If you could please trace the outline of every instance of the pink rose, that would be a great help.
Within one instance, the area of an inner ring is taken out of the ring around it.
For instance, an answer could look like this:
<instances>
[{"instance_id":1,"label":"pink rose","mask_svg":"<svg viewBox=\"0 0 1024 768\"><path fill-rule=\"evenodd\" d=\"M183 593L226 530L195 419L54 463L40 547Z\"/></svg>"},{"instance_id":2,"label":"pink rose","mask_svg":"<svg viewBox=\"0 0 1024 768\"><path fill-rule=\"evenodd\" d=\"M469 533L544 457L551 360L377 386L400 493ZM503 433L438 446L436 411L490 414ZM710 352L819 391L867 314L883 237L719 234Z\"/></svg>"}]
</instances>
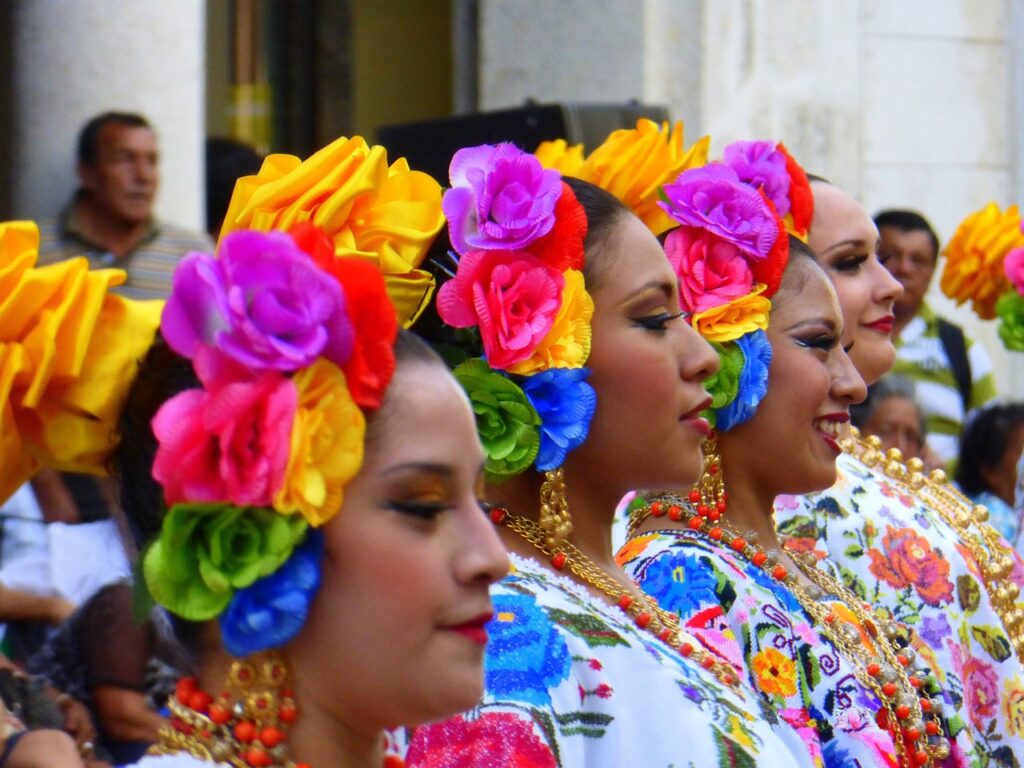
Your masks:
<instances>
[{"instance_id":1,"label":"pink rose","mask_svg":"<svg viewBox=\"0 0 1024 768\"><path fill-rule=\"evenodd\" d=\"M240 506L269 506L282 483L289 456L291 430L297 405L297 393L293 382L276 371L267 371L255 376L208 348L201 348L193 364L205 388L186 390L165 402L151 421L158 445L153 467L153 477L163 485L166 503L229 501Z\"/></svg>"},{"instance_id":2,"label":"pink rose","mask_svg":"<svg viewBox=\"0 0 1024 768\"><path fill-rule=\"evenodd\" d=\"M489 365L496 369L504 369L528 358L548 333L559 309L565 280L563 274L528 253L512 251L474 251L462 257L455 278L444 284L438 292L437 307L441 320L454 327L479 327L482 342Z\"/></svg>"},{"instance_id":3,"label":"pink rose","mask_svg":"<svg viewBox=\"0 0 1024 768\"><path fill-rule=\"evenodd\" d=\"M1009 251L1006 255L1004 261L1004 270L1007 277L1014 285L1018 293L1024 295L1024 248L1016 248Z\"/></svg>"},{"instance_id":4,"label":"pink rose","mask_svg":"<svg viewBox=\"0 0 1024 768\"><path fill-rule=\"evenodd\" d=\"M665 242L666 255L680 279L680 298L683 306L689 313L699 312L726 304L735 299L750 293L753 283L753 275L744 253L735 245L722 239L709 231L694 227L682 226L670 232Z\"/></svg>"}]
</instances>

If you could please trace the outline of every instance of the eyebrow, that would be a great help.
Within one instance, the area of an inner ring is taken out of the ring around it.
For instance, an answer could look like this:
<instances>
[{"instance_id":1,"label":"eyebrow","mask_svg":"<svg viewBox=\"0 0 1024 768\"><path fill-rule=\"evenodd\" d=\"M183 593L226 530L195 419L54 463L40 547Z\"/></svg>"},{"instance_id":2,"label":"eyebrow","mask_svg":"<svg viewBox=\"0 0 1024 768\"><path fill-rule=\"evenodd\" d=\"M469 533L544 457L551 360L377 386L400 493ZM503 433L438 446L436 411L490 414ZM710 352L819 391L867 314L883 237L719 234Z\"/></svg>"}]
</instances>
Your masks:
<instances>
[{"instance_id":1,"label":"eyebrow","mask_svg":"<svg viewBox=\"0 0 1024 768\"><path fill-rule=\"evenodd\" d=\"M408 462L392 466L382 470L380 474L385 476L405 472L419 472L436 475L447 478L451 477L455 474L455 470L450 466L445 464L429 462Z\"/></svg>"},{"instance_id":2,"label":"eyebrow","mask_svg":"<svg viewBox=\"0 0 1024 768\"><path fill-rule=\"evenodd\" d=\"M824 317L817 317L799 321L786 328L785 331L790 332L806 327L818 325L825 325L831 332L838 332L838 325L832 319Z\"/></svg>"},{"instance_id":3,"label":"eyebrow","mask_svg":"<svg viewBox=\"0 0 1024 768\"><path fill-rule=\"evenodd\" d=\"M853 238L841 241L830 246L820 253L822 257L837 249L849 246L856 247L868 247L868 242L862 239ZM876 239L875 244L876 251L880 241Z\"/></svg>"},{"instance_id":4,"label":"eyebrow","mask_svg":"<svg viewBox=\"0 0 1024 768\"><path fill-rule=\"evenodd\" d=\"M668 281L653 279L644 284L625 298L619 303L624 304L631 302L644 293L653 289L662 292L666 298L672 298L674 289L677 287L678 283L674 284Z\"/></svg>"}]
</instances>

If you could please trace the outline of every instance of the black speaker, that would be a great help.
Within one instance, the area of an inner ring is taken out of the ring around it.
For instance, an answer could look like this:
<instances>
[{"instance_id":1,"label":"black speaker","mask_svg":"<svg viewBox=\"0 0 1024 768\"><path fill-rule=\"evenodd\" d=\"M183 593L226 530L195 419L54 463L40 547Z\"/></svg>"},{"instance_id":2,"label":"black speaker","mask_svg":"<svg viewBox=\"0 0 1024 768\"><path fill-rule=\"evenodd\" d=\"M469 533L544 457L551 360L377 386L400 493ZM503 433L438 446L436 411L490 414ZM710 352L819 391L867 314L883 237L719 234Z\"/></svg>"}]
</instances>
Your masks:
<instances>
[{"instance_id":1,"label":"black speaker","mask_svg":"<svg viewBox=\"0 0 1024 768\"><path fill-rule=\"evenodd\" d=\"M600 144L614 130L634 127L638 118L648 118L658 122L669 119L667 108L630 102L621 104L528 104L519 108L454 116L419 122L387 125L378 129L377 142L386 147L390 158L405 157L412 168L427 172L443 184L447 181L449 164L453 154L461 147L490 143L510 142L531 153L542 141L564 138L571 144L583 143L587 152Z\"/></svg>"}]
</instances>

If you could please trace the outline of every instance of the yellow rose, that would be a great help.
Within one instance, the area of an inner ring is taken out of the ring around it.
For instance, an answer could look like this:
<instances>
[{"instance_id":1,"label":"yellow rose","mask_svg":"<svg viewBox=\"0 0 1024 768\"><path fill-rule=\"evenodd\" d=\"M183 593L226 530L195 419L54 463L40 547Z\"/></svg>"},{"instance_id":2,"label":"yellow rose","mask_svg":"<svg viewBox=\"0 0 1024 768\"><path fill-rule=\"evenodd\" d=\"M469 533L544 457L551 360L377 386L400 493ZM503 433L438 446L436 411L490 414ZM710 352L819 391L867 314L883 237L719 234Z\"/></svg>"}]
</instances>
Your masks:
<instances>
[{"instance_id":1,"label":"yellow rose","mask_svg":"<svg viewBox=\"0 0 1024 768\"><path fill-rule=\"evenodd\" d=\"M593 300L585 289L583 273L577 270L569 269L563 273L565 278L561 305L549 331L530 357L507 368L511 374L528 375L552 368L578 368L584 365L589 355L591 343L591 321L594 310Z\"/></svg>"},{"instance_id":2,"label":"yellow rose","mask_svg":"<svg viewBox=\"0 0 1024 768\"><path fill-rule=\"evenodd\" d=\"M582 144L577 144L570 147L565 139L542 142L533 153L545 168L556 170L564 176L578 176L577 172L584 161Z\"/></svg>"},{"instance_id":3,"label":"yellow rose","mask_svg":"<svg viewBox=\"0 0 1024 768\"><path fill-rule=\"evenodd\" d=\"M389 166L385 148L368 146L362 137L340 138L303 161L293 155L269 155L257 175L238 179L220 237L238 229L285 230L308 220L324 230L333 242L337 258L358 257L373 260L384 274L388 292L403 325L409 325L428 304L434 288L433 277L418 268L444 222L439 184L426 173L411 171L403 158Z\"/></svg>"},{"instance_id":4,"label":"yellow rose","mask_svg":"<svg viewBox=\"0 0 1024 768\"><path fill-rule=\"evenodd\" d=\"M1017 736L1024 736L1024 683L1018 675L1004 683L1003 707L1008 728L1011 734Z\"/></svg>"},{"instance_id":5,"label":"yellow rose","mask_svg":"<svg viewBox=\"0 0 1024 768\"><path fill-rule=\"evenodd\" d=\"M110 293L110 288L125 283L125 273L120 270L90 270L84 257L36 268L39 235L36 225L30 222L0 223L0 402L5 404L0 416L0 503L43 465L79 472L105 473L106 460L116 444L116 423L141 359L151 345L160 320L163 301L134 301Z\"/></svg>"},{"instance_id":6,"label":"yellow rose","mask_svg":"<svg viewBox=\"0 0 1024 768\"><path fill-rule=\"evenodd\" d=\"M363 457L365 417L349 393L344 373L337 366L320 357L309 367L298 372L293 380L298 392L298 402L291 434L289 460L283 484L274 499L274 509L285 514L300 512L312 526L320 526L336 515L342 505L344 485L359 471Z\"/></svg>"},{"instance_id":7,"label":"yellow rose","mask_svg":"<svg viewBox=\"0 0 1024 768\"><path fill-rule=\"evenodd\" d=\"M963 220L945 249L946 262L940 282L941 290L960 305L970 299L976 313L983 319L993 319L995 315L995 303L999 296L1013 287L1004 272L1003 261L1010 249L1024 246L1024 236L1021 232L1021 218L1016 205L1010 205L1004 213L993 201L982 209L973 213Z\"/></svg>"},{"instance_id":8,"label":"yellow rose","mask_svg":"<svg viewBox=\"0 0 1024 768\"><path fill-rule=\"evenodd\" d=\"M722 305L694 314L692 318L692 325L706 340L721 343L734 340L750 332L767 328L771 304L770 300L760 295L767 287L763 284L758 284L753 292Z\"/></svg>"},{"instance_id":9,"label":"yellow rose","mask_svg":"<svg viewBox=\"0 0 1024 768\"><path fill-rule=\"evenodd\" d=\"M707 161L710 137L703 137L687 150L683 149L683 123L677 121L670 130L667 122L660 125L647 119L639 119L635 129L623 129L614 132L588 156L585 162L573 175L601 187L617 197L657 235L676 225L658 205L661 186L675 180L684 170L705 165Z\"/></svg>"}]
</instances>

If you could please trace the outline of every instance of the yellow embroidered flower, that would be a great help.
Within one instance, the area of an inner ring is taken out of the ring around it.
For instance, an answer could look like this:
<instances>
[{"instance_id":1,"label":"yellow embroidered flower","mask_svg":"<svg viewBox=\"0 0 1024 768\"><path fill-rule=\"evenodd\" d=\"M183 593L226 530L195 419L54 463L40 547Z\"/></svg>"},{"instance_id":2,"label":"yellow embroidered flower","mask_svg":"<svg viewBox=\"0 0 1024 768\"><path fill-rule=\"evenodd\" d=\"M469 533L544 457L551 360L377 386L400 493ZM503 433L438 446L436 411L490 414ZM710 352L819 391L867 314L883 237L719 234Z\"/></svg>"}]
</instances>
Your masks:
<instances>
[{"instance_id":1,"label":"yellow embroidered flower","mask_svg":"<svg viewBox=\"0 0 1024 768\"><path fill-rule=\"evenodd\" d=\"M706 165L711 138L704 136L687 150L683 148L683 123L677 121L670 130L667 122L660 125L647 119L639 119L635 129L623 129L614 132L588 156L585 162L573 175L601 187L617 197L628 207L657 235L676 225L657 204L660 199L660 189L664 184L674 181L683 170Z\"/></svg>"},{"instance_id":2,"label":"yellow embroidered flower","mask_svg":"<svg viewBox=\"0 0 1024 768\"><path fill-rule=\"evenodd\" d=\"M761 296L767 286L758 283L753 292L722 305L694 314L692 318L692 325L706 340L721 343L734 340L753 331L766 329L771 306L770 300Z\"/></svg>"},{"instance_id":3,"label":"yellow embroidered flower","mask_svg":"<svg viewBox=\"0 0 1024 768\"><path fill-rule=\"evenodd\" d=\"M426 173L411 171L403 158L388 166L386 150L379 146L369 147L361 137L340 138L303 161L293 155L269 155L257 175L238 179L220 237L238 229L285 230L308 220L325 231L334 243L336 257L359 257L373 260L384 274L389 295L403 324L409 325L428 303L435 285L430 274L418 268L444 222L439 184Z\"/></svg>"},{"instance_id":4,"label":"yellow embroidered flower","mask_svg":"<svg viewBox=\"0 0 1024 768\"><path fill-rule=\"evenodd\" d=\"M1024 682L1018 675L1013 678L1004 682L1004 694L1002 704L1008 728L1011 734L1015 736L1024 736Z\"/></svg>"},{"instance_id":5,"label":"yellow embroidered flower","mask_svg":"<svg viewBox=\"0 0 1024 768\"><path fill-rule=\"evenodd\" d=\"M564 176L576 176L577 172L584 161L583 150L583 143L569 146L566 140L562 139L542 142L533 153L545 168L555 170Z\"/></svg>"},{"instance_id":6,"label":"yellow embroidered flower","mask_svg":"<svg viewBox=\"0 0 1024 768\"><path fill-rule=\"evenodd\" d=\"M312 365L296 374L293 380L298 392L298 403L291 433L289 461L282 486L274 498L274 508L283 513L300 512L312 526L320 526L333 517L341 507L344 485L356 474L362 462L365 427L365 418L349 393L344 374L337 366L320 357Z\"/></svg>"},{"instance_id":7,"label":"yellow embroidered flower","mask_svg":"<svg viewBox=\"0 0 1024 768\"><path fill-rule=\"evenodd\" d=\"M84 257L37 268L38 228L32 222L0 222L0 401L8 404L0 413L0 503L44 463L61 469L102 474L115 441L116 423L140 359L146 354L159 324L163 301L134 301L109 293L110 288L123 283L126 275L120 270L90 270Z\"/></svg>"},{"instance_id":8,"label":"yellow embroidered flower","mask_svg":"<svg viewBox=\"0 0 1024 768\"><path fill-rule=\"evenodd\" d=\"M796 670L796 663L776 649L769 647L757 653L752 659L752 667L755 674L758 687L767 694L788 697L794 695L797 689Z\"/></svg>"},{"instance_id":9,"label":"yellow embroidered flower","mask_svg":"<svg viewBox=\"0 0 1024 768\"><path fill-rule=\"evenodd\" d=\"M940 282L941 291L960 304L970 300L976 313L983 319L993 319L995 315L995 303L999 296L1011 289L1012 285L1004 273L1003 259L1010 250L1024 246L1024 235L1021 231L1021 217L1016 205L1010 205L1004 213L993 201L974 213L963 220L945 249L946 262Z\"/></svg>"},{"instance_id":10,"label":"yellow embroidered flower","mask_svg":"<svg viewBox=\"0 0 1024 768\"><path fill-rule=\"evenodd\" d=\"M561 305L550 330L529 358L508 368L509 372L521 375L528 375L551 368L578 368L584 365L589 355L591 343L591 321L594 310L593 300L585 289L583 273L577 270L569 269L564 272L565 281Z\"/></svg>"}]
</instances>

